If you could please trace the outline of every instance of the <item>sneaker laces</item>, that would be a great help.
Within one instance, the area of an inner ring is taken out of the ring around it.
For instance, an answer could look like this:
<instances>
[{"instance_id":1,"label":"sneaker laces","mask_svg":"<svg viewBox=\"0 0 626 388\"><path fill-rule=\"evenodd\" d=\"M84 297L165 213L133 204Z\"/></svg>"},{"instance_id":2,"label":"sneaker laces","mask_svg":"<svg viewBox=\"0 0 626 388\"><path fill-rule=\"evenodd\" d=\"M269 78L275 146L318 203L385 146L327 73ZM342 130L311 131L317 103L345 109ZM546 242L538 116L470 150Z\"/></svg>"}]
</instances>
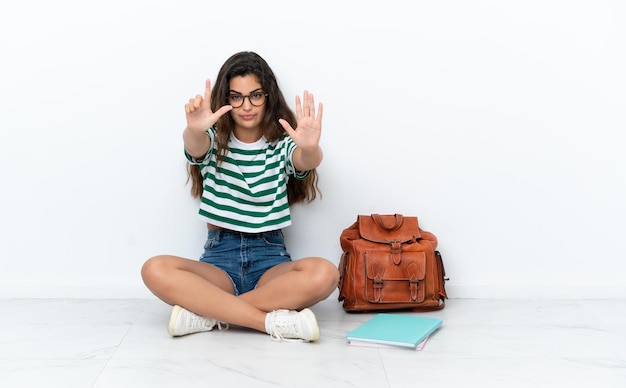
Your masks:
<instances>
[{"instance_id":1,"label":"sneaker laces","mask_svg":"<svg viewBox=\"0 0 626 388\"><path fill-rule=\"evenodd\" d=\"M228 323L205 317L198 315L194 313L190 313L187 317L188 318L187 325L190 328L194 330L199 329L203 329L207 328L212 330L216 325L219 331L226 330L230 327Z\"/></svg>"},{"instance_id":2,"label":"sneaker laces","mask_svg":"<svg viewBox=\"0 0 626 388\"><path fill-rule=\"evenodd\" d=\"M284 335L287 334L297 335L296 326L296 321L293 317L293 313L286 310L271 311L270 333L269 333L272 340L280 342L304 342L304 339L294 338L285 338Z\"/></svg>"}]
</instances>

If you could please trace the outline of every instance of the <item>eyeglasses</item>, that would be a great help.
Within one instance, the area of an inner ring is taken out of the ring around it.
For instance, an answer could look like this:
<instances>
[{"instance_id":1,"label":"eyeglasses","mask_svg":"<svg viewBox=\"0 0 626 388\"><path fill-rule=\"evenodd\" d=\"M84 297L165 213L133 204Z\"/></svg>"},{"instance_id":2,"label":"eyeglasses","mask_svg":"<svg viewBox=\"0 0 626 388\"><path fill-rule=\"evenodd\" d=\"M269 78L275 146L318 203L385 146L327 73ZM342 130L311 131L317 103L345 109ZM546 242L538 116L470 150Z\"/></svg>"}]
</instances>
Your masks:
<instances>
[{"instance_id":1,"label":"eyeglasses","mask_svg":"<svg viewBox=\"0 0 626 388\"><path fill-rule=\"evenodd\" d=\"M235 94L235 93L228 95L228 102L233 108L237 108L243 105L245 98L249 98L248 99L251 105L256 107L261 106L265 103L266 97L269 95L261 90L256 90L247 95Z\"/></svg>"}]
</instances>

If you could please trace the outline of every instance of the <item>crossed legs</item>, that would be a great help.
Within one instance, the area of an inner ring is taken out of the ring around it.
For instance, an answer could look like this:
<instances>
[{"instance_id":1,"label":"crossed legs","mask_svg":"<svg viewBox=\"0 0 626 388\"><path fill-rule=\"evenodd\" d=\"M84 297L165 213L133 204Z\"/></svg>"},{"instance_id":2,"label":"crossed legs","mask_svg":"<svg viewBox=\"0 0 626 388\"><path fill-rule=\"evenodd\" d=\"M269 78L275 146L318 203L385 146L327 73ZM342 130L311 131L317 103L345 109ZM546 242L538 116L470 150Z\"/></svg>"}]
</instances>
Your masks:
<instances>
[{"instance_id":1,"label":"crossed legs","mask_svg":"<svg viewBox=\"0 0 626 388\"><path fill-rule=\"evenodd\" d=\"M141 273L145 284L158 298L171 305L179 305L201 316L208 317L235 325L242 326L265 332L265 318L267 313L278 309L297 310L311 306L325 299L336 289L339 276L337 268L334 264L322 258L308 258L282 263L268 270L260 279L254 290L236 296L229 276L216 266L206 263L169 255L162 255L151 258L143 265Z\"/></svg>"}]
</instances>

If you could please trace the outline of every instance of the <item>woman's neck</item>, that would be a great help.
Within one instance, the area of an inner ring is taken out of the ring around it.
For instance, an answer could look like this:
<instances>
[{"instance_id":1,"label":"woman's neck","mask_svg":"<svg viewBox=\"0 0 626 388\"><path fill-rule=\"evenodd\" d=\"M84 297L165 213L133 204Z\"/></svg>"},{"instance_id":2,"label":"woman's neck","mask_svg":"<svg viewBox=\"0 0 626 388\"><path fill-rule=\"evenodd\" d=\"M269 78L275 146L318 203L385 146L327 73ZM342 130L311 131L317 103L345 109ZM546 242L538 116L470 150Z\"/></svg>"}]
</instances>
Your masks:
<instances>
[{"instance_id":1,"label":"woman's neck","mask_svg":"<svg viewBox=\"0 0 626 388\"><path fill-rule=\"evenodd\" d=\"M233 131L234 136L240 141L244 143L254 143L262 138L263 134L261 129L236 128Z\"/></svg>"}]
</instances>

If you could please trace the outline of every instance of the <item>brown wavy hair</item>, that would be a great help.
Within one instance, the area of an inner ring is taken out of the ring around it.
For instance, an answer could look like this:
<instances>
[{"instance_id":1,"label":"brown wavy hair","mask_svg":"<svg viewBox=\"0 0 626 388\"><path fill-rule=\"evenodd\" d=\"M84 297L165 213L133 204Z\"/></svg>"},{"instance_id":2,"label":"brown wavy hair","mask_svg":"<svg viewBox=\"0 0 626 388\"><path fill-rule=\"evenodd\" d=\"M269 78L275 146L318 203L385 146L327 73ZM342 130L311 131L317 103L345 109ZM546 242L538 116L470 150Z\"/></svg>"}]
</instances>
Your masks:
<instances>
[{"instance_id":1,"label":"brown wavy hair","mask_svg":"<svg viewBox=\"0 0 626 388\"><path fill-rule=\"evenodd\" d=\"M265 111L261 125L264 137L269 141L275 141L288 134L277 120L281 118L286 120L295 129L297 125L296 116L287 104L273 72L267 62L257 54L253 52L246 51L234 54L224 63L219 72L211 91L211 110L216 111L226 103L230 90L230 81L233 77L250 75L254 75L258 80L263 90L268 94L264 107ZM318 177L316 169L312 169L305 179L288 179L287 192L289 204L313 201L321 193L318 187ZM217 146L217 163L218 167L225 157L231 133L235 124L230 112L218 119L215 139ZM187 163L188 179L192 183L191 194L194 198L201 198L203 190L203 180L199 165Z\"/></svg>"}]
</instances>

